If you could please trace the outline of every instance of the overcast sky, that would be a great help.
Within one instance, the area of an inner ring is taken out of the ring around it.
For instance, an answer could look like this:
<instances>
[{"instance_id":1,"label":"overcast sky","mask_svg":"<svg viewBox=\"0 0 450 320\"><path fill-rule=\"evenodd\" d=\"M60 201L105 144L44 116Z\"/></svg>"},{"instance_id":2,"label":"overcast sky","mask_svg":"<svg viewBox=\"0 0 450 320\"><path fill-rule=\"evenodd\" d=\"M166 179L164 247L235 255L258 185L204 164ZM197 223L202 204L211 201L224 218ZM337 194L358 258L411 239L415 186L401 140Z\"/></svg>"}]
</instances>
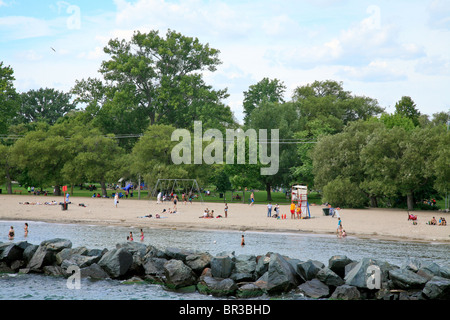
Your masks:
<instances>
[{"instance_id":1,"label":"overcast sky","mask_svg":"<svg viewBox=\"0 0 450 320\"><path fill-rule=\"evenodd\" d=\"M294 88L318 80L330 80L342 81L345 89L356 95L362 95L377 99L387 112L393 112L395 103L403 96L409 96L415 101L420 112L430 115L437 112L450 110L450 0L391 0L387 1L341 0L254 0L225 0L221 1L193 0L104 0L99 1L85 0L56 1L44 0L0 0L0 61L14 69L16 89L20 92L47 87L67 91L79 80L90 77L100 77L98 71L101 61L107 58L102 51L108 40L114 38L129 39L135 30L146 32L159 29L162 36L169 29L197 38L203 43L219 50L222 64L215 73L206 74L205 81L217 89L228 88L230 96L226 102L232 109L237 119L241 121L243 92L265 77L282 80L287 87L286 100L290 100Z\"/></svg>"}]
</instances>

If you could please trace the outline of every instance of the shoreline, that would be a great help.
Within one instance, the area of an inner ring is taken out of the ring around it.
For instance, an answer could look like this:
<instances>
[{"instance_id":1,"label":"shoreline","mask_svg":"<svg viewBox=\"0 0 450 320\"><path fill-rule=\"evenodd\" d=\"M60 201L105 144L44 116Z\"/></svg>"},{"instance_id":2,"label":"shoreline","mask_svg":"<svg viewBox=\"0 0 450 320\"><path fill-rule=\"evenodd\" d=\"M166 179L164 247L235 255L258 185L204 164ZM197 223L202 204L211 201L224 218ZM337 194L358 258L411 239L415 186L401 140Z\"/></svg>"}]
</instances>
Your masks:
<instances>
[{"instance_id":1,"label":"shoreline","mask_svg":"<svg viewBox=\"0 0 450 320\"><path fill-rule=\"evenodd\" d=\"M144 215L160 213L163 208L168 210L173 208L173 203L156 204L156 201L148 200L121 199L117 208L113 205L113 199L73 197L67 211L63 211L60 205L31 204L25 205L24 202L41 202L52 201L63 202L62 197L23 195L0 195L0 220L9 221L33 221L38 222L131 227L136 228L158 228L203 231L201 230L221 231L286 233L336 236L336 230L338 219L323 215L322 206L310 206L311 219L290 219L289 205L280 205L281 213L288 215L286 220L268 218L266 205L258 204L253 205L230 203L228 217L207 219L199 218L206 207L215 211L215 216L223 214L224 203L201 203L185 204L178 202L177 213L170 214L166 213L161 215L164 219L144 218ZM366 209L340 209L340 216L344 227L349 237L404 242L410 241L434 244L450 244L450 226L434 226L425 224L434 216L438 219L441 215L447 219L448 214L437 211L417 211L413 212L418 216L418 224L413 226L411 221L407 221L407 211L398 209L384 209L370 208ZM0 242L5 236L0 235ZM79 206L82 202L86 207Z\"/></svg>"}]
</instances>

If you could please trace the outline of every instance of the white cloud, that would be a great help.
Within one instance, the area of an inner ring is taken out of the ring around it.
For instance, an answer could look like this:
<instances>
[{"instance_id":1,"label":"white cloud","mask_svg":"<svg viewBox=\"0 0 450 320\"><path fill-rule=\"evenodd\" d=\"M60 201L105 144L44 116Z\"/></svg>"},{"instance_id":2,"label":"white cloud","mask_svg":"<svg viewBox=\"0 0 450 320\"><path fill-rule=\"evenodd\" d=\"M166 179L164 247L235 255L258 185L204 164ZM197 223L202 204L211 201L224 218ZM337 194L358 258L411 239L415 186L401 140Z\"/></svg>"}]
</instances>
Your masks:
<instances>
[{"instance_id":1,"label":"white cloud","mask_svg":"<svg viewBox=\"0 0 450 320\"><path fill-rule=\"evenodd\" d=\"M342 68L342 69L338 74L348 79L352 80L368 82L378 82L401 81L407 79L407 75L404 69L404 64L401 68L395 63L389 63L386 61L378 61L371 61L367 66L359 67L351 67L347 66Z\"/></svg>"}]
</instances>

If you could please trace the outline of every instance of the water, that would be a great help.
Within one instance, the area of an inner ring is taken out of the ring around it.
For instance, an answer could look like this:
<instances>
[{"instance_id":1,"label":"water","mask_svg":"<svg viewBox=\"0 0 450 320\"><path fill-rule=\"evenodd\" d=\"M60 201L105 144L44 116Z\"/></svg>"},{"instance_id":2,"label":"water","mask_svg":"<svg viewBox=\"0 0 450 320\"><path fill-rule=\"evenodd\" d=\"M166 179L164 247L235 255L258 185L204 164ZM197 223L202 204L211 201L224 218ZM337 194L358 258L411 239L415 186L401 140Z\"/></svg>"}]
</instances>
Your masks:
<instances>
[{"instance_id":1,"label":"water","mask_svg":"<svg viewBox=\"0 0 450 320\"><path fill-rule=\"evenodd\" d=\"M234 231L200 231L144 228L144 243L153 245L161 249L168 247L175 247L183 249L205 251L213 255L226 251L234 251L236 255L243 254L263 255L269 252L275 252L304 261L311 259L320 261L327 265L329 258L335 255L345 255L351 259L358 260L368 257L385 261L399 266L410 256L426 261L433 261L440 265L449 265L450 244L390 241L349 237L340 239L332 235L316 235L310 234L245 232L246 247L240 246L242 232ZM75 300L142 299L162 300L199 299L212 299L196 293L184 294L167 291L159 285L143 284L125 285L115 280L94 281L89 279L82 279L82 290L71 290L67 288L65 279L32 274L18 274L16 275L1 275L0 280L0 299L22 299L52 300L71 299ZM29 222L29 236L25 239L23 233L24 221L0 221L0 241L7 242L7 234L10 226L14 226L16 233L15 242L25 240L33 244L54 238L71 239L73 247L84 246L91 249L113 249L117 243L126 241L127 234L132 230L135 241L139 241L140 228L94 226L70 224L53 224L41 222Z\"/></svg>"}]
</instances>

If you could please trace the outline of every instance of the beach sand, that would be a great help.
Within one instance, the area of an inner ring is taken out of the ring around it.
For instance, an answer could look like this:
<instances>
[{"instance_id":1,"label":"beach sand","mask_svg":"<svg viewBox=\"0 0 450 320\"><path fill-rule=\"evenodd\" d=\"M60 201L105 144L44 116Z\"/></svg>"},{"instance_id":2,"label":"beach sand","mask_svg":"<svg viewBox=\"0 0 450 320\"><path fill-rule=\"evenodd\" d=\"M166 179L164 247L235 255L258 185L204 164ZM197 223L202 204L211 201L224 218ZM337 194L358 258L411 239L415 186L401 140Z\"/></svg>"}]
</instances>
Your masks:
<instances>
[{"instance_id":1,"label":"beach sand","mask_svg":"<svg viewBox=\"0 0 450 320\"><path fill-rule=\"evenodd\" d=\"M253 205L229 203L228 218L213 218L207 219L201 218L205 209L214 210L214 216L220 215L224 216L224 203L201 203L185 204L178 200L177 213L172 214L166 213L161 214L161 219L154 218L157 213L161 213L163 209L173 209L173 202L158 204L153 200L121 199L116 209L113 198L107 199L99 198L71 197L67 210L63 211L61 205L47 205L43 203L54 200L59 203L64 201L62 196L0 195L0 220L6 221L10 220L84 224L95 225L112 225L141 228L162 228L183 229L285 232L327 234L336 234L338 218L323 215L322 206L310 206L311 219L290 219L289 205L281 205L281 214L286 214L287 220L271 218L267 217L267 208L265 204L257 204ZM407 220L407 211L403 210L381 209L340 209L340 215L344 229L348 236L389 240L439 242L450 243L450 226L439 226L426 224L434 216L438 220L442 216L448 221L450 217L448 213L433 211L413 211L418 217L416 225ZM143 216L153 214L153 219ZM22 204L26 202L42 204ZM82 202L86 207L79 206Z\"/></svg>"}]
</instances>

